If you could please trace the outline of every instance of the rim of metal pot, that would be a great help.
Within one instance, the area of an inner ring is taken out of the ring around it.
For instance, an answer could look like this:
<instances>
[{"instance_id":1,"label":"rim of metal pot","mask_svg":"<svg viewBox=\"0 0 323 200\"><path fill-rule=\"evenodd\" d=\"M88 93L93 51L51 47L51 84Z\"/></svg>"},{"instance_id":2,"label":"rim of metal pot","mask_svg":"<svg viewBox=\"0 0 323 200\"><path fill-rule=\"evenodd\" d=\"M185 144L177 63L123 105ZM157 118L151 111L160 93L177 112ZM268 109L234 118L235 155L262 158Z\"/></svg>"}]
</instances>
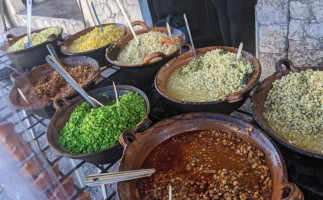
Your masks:
<instances>
[{"instance_id":1,"label":"rim of metal pot","mask_svg":"<svg viewBox=\"0 0 323 200\"><path fill-rule=\"evenodd\" d=\"M101 150L89 153L83 154L71 154L66 151L62 151L65 149L55 146L53 146L50 142L49 144L51 148L52 148L58 153L66 157L72 158L75 159L82 159L87 156L92 156L96 154L105 152L106 150L118 147L121 144L118 142L113 145ZM136 131L138 127L137 126L141 124L146 120L150 120L148 116L149 116L150 112L150 103L149 99L145 93L141 90L133 86L127 85L116 85L117 90L118 89L131 90L134 92L138 92L142 97L145 101L146 107L146 114L142 120L136 125ZM85 101L81 96L78 96L70 100L67 100L59 99L70 103L69 107L76 104L76 103L81 102L81 103ZM111 86L107 86L99 88L89 91L89 93L97 91L104 89L114 90L113 86L109 85ZM46 132L46 136L47 142L49 136L48 132L48 128L47 128ZM57 108L56 111L54 115L51 120L55 117L57 113ZM59 133L58 129L57 132Z\"/></svg>"},{"instance_id":2,"label":"rim of metal pot","mask_svg":"<svg viewBox=\"0 0 323 200\"><path fill-rule=\"evenodd\" d=\"M224 95L221 99L213 101L203 102L192 102L180 100L173 97L167 94L162 92L159 88L157 80L157 77L161 72L169 63L174 64L176 61L176 59L180 59L180 57L189 54L193 57L193 53L190 49L190 51L184 53L174 58L164 65L157 73L155 77L154 82L155 87L159 94L163 96L165 98L176 103L187 105L208 105L215 104L223 102L228 102L228 99L224 99L227 97L236 94L241 93L241 97L250 91L251 91L256 87L261 75L261 71L262 71L260 62L259 61L253 54L246 51L242 51L241 53L244 58L243 54L248 54L252 56L257 62L259 65L259 73L254 82L252 86L246 90L246 87L236 92ZM229 46L209 46L211 47L206 47L196 49L198 53L198 49L205 49L209 51L211 51L217 49L223 49L228 47ZM208 49L213 47L217 47L213 49ZM190 45L185 45L191 48ZM250 81L246 84L249 84L251 80L248 80ZM235 101L237 102L241 101L239 100L240 101ZM236 102L231 102L234 103Z\"/></svg>"},{"instance_id":3,"label":"rim of metal pot","mask_svg":"<svg viewBox=\"0 0 323 200\"><path fill-rule=\"evenodd\" d=\"M70 56L83 56L81 55L97 52L104 49L108 48L114 41L104 46L97 49L93 49L88 51L82 52L69 52L68 49L69 46L65 45L65 41L70 39L70 37L86 30L92 29L92 30L96 27L100 27L98 24L97 26L89 27L70 36L66 39L64 40L62 45L60 45L60 50L62 54ZM127 34L127 28L124 24L118 23L108 23L101 25L104 27L110 25L116 25L117 27L120 26L119 28L121 28L121 26L124 30L124 34L118 39L117 40L121 39L123 36ZM79 38L77 38L72 41L73 42ZM64 49L65 47L66 49L66 50Z\"/></svg>"},{"instance_id":4,"label":"rim of metal pot","mask_svg":"<svg viewBox=\"0 0 323 200\"><path fill-rule=\"evenodd\" d=\"M49 28L56 28L60 29L60 33L57 35L53 34L47 37L46 41L37 45L26 48L20 50L12 51L7 51L9 47L10 47L20 40L21 39L26 36L27 36L27 33L19 36L14 36L16 35L10 34L6 35L6 37L11 35L12 36L15 38L17 38L17 41L11 44L7 41L7 43L4 43L0 48L0 52L2 52L7 55L15 54L18 53L27 51L41 46L45 45L58 39L61 38L61 34L63 33L63 28L59 27L46 27L48 28L39 29L31 32L31 34L36 33L38 33ZM55 35L55 39L54 39L51 41L47 41L52 35ZM2 51L1 48L2 47L6 46L4 45L9 45L6 47L6 51Z\"/></svg>"},{"instance_id":5,"label":"rim of metal pot","mask_svg":"<svg viewBox=\"0 0 323 200\"><path fill-rule=\"evenodd\" d=\"M280 73L287 72L285 71L291 72L298 73L298 70L303 71L310 70L310 69L314 70L323 71L323 67L295 67L290 60L286 59L281 59L277 64L280 62L288 60L292 66L293 69L289 68L285 69L286 70L278 69L276 67L276 72L259 83L255 89L254 92L251 97L251 104L252 114L256 121L265 132L269 135L274 138L274 140L278 142L282 145L293 151L297 152L297 153L311 157L321 159L323 159L323 152L321 153L312 150L306 149L305 148L295 144L288 142L284 141L287 140L287 139L273 129L271 127L267 122L267 120L262 116L263 117L265 121L272 130L268 130L264 124L264 123L259 117L255 111L255 106L254 108L255 100L255 95L257 94L258 88L260 88L264 82ZM271 86L272 84L274 82L271 82ZM282 75L282 76L286 76L287 74L286 75ZM278 80L281 78L277 79Z\"/></svg>"}]
</instances>

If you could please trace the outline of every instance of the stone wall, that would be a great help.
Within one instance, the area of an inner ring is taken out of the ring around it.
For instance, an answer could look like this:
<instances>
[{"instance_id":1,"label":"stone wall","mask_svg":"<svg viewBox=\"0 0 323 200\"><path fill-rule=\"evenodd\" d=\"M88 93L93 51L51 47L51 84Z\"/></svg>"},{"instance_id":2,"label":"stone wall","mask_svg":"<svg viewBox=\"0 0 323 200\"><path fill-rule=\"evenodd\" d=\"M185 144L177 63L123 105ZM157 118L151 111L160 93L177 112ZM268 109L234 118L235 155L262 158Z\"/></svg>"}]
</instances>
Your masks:
<instances>
[{"instance_id":1,"label":"stone wall","mask_svg":"<svg viewBox=\"0 0 323 200\"><path fill-rule=\"evenodd\" d=\"M293 61L296 66L323 66L323 0L258 0L258 4L256 5L257 41L257 54L263 69L262 78L272 74L275 70L274 69L275 63L281 58L287 57Z\"/></svg>"},{"instance_id":2,"label":"stone wall","mask_svg":"<svg viewBox=\"0 0 323 200\"><path fill-rule=\"evenodd\" d=\"M80 31L84 29L83 21L70 19L49 17L39 16L32 16L32 25L33 29L39 29L54 26L58 26L63 28L65 33L69 34L73 34ZM117 0L93 0L96 10L100 19L101 23L121 23L126 25L125 19L116 1ZM131 21L139 20L143 20L138 0L120 0L129 16ZM92 26L97 25L97 23L90 4L91 0L81 0L82 7L86 22L88 26ZM11 12L16 13L12 18L15 22L15 26L26 26L27 16L16 11ZM7 4L11 6L10 2Z\"/></svg>"},{"instance_id":3,"label":"stone wall","mask_svg":"<svg viewBox=\"0 0 323 200\"><path fill-rule=\"evenodd\" d=\"M73 34L80 31L84 29L84 25L82 21L60 18L55 18L39 16L33 16L32 19L32 28L36 30L48 27L62 27L64 31L64 33L69 34ZM18 21L19 26L26 26L27 24L27 16L25 15L17 14L16 17L17 23Z\"/></svg>"},{"instance_id":4,"label":"stone wall","mask_svg":"<svg viewBox=\"0 0 323 200\"><path fill-rule=\"evenodd\" d=\"M121 23L126 25L126 21L118 5L116 0L94 0L95 7L102 22L103 23ZM130 21L143 20L141 11L140 9L138 0L120 0L120 1L124 7L130 19Z\"/></svg>"}]
</instances>

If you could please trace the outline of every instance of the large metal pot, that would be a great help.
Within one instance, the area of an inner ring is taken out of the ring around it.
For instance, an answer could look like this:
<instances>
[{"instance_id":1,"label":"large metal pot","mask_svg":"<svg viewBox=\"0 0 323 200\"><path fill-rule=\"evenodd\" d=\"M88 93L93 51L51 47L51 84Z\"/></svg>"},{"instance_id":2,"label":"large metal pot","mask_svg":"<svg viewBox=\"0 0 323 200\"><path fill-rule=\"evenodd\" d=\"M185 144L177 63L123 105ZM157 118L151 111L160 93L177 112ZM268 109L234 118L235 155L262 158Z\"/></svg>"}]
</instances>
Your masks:
<instances>
[{"instance_id":1,"label":"large metal pot","mask_svg":"<svg viewBox=\"0 0 323 200\"><path fill-rule=\"evenodd\" d=\"M45 42L31 47L27 48L21 50L8 52L8 48L16 42L27 35L27 34L22 35L18 37L17 37L12 34L10 34L6 35L6 40L8 41L1 46L0 47L0 52L4 54L6 54L13 64L13 67L19 71L27 71L31 69L32 67L40 65L44 63L46 63L45 57L49 54L46 45L50 42L54 47L57 52L59 49L57 42L62 39L61 33L62 35L63 30L64 29L60 28L61 32L57 37L55 34L50 35ZM45 29L41 29L31 32L34 33L38 33L48 28L43 28Z\"/></svg>"},{"instance_id":2,"label":"large metal pot","mask_svg":"<svg viewBox=\"0 0 323 200\"><path fill-rule=\"evenodd\" d=\"M183 101L173 98L168 92L166 88L168 79L173 72L189 63L194 57L192 51L191 46L187 45L190 49L190 51L184 53L177 57L172 59L159 70L155 78L155 87L159 93L171 103L175 107L185 112L198 112L203 111L207 112L210 111L222 113L230 113L238 109L247 99L250 93L258 82L261 74L261 67L259 61L252 54L245 51L240 54L251 62L255 69L248 83L243 90L230 94L225 95L221 100L212 101L208 102L193 102ZM217 49L223 49L221 50L237 53L238 49L233 47L219 46L211 46L213 47L208 47L196 49L197 58L205 55L204 54L210 51Z\"/></svg>"},{"instance_id":3,"label":"large metal pot","mask_svg":"<svg viewBox=\"0 0 323 200\"><path fill-rule=\"evenodd\" d=\"M22 99L18 92L18 87L23 91L28 90L36 84L40 77L47 75L55 70L47 63L42 65L29 72L24 74L18 72L14 72L10 75L13 82L14 80L14 85L9 94L9 98L12 105L17 109L22 110L26 110L27 112L36 114L41 116L45 118L51 118L55 112L52 102L47 104L41 103L31 102L31 105L26 105L21 103ZM88 76L87 82L83 88L90 89L92 83L94 83L96 79L100 76L99 65L97 61L91 58L83 56L78 56L74 57L68 57L60 59L63 64L68 67L76 67L81 64L85 64L89 66L94 69L94 73L89 77ZM70 98L77 93L75 91L74 93L63 97L66 98Z\"/></svg>"},{"instance_id":4,"label":"large metal pot","mask_svg":"<svg viewBox=\"0 0 323 200\"><path fill-rule=\"evenodd\" d=\"M264 80L257 86L253 95L252 96L252 106L253 112L255 119L262 129L273 138L278 142L288 148L299 153L307 156L316 158L323 159L323 152L318 152L311 150L305 148L295 144L291 143L285 138L277 132L271 128L267 121L263 115L264 109L264 105L267 98L268 92L272 89L274 80L278 80L292 72L296 73L310 69L323 71L323 67L295 67L291 61L287 59L282 59L276 63L276 72ZM283 70L282 65L283 63L287 69Z\"/></svg>"},{"instance_id":5,"label":"large metal pot","mask_svg":"<svg viewBox=\"0 0 323 200\"><path fill-rule=\"evenodd\" d=\"M69 50L68 50L71 44L77 39L84 35L85 35L93 30L95 28L100 26L93 26L95 27L90 27L83 30L72 35L63 41L65 42L63 42L58 43L61 45L60 49L62 54L69 56L87 56L91 57L95 59L99 62L100 66L106 66L108 63L105 58L105 56L106 48L110 46L110 44L108 44L100 48L92 50L85 52L79 52L77 53L69 52ZM124 30L124 34L126 34L126 29L125 25L117 23L107 23L109 24L104 24L102 25L103 27L109 25L115 25L116 27L123 28Z\"/></svg>"},{"instance_id":6,"label":"large metal pot","mask_svg":"<svg viewBox=\"0 0 323 200\"><path fill-rule=\"evenodd\" d=\"M206 130L219 130L228 133L234 133L245 141L250 143L254 146L262 151L265 155L266 162L270 168L273 183L272 200L277 200L282 199L287 200L300 200L304 199L302 193L295 184L288 182L287 174L284 162L279 151L270 138L267 136L259 129L250 124L231 116L211 113L192 113L175 116L157 123L142 133L137 133L135 134L131 131L125 131L120 138L120 142L125 148L123 156L121 160L119 170L121 171L141 169L144 162L148 155L159 145L168 139L177 135L193 131ZM118 182L118 193L120 200L129 200L140 199L136 180L131 180L133 181ZM249 132L248 129L253 126L253 131Z\"/></svg>"},{"instance_id":7,"label":"large metal pot","mask_svg":"<svg viewBox=\"0 0 323 200\"><path fill-rule=\"evenodd\" d=\"M154 78L155 75L160 67L171 58L177 54L180 49L179 46L172 54L168 55L161 52L155 52L147 55L141 64L128 64L118 63L117 59L119 55L129 42L134 38L129 28L128 29L127 33L128 34L111 44L107 50L106 55L106 59L111 63L121 68L121 70L125 75L134 80L138 80L142 82L151 82ZM134 21L131 26L137 26L137 25L142 27L142 29L135 31L136 35L143 34L152 31L156 31L168 33L167 28L165 27L159 27L149 28L144 22L140 21ZM186 40L185 34L178 29L172 28L171 30L172 34L177 35L181 38L182 45Z\"/></svg>"},{"instance_id":8,"label":"large metal pot","mask_svg":"<svg viewBox=\"0 0 323 200\"><path fill-rule=\"evenodd\" d=\"M103 150L91 153L85 154L70 154L64 150L61 146L59 139L59 131L63 129L75 107L79 105L86 100L79 96L73 99L68 100L61 98L55 99L54 104L56 111L55 115L51 119L47 129L46 135L49 145L59 154L66 157L74 159L82 159L89 162L99 164L113 163L121 158L123 149L119 142L114 145ZM140 90L136 88L131 86L121 85L117 85L116 88L118 92L118 95L126 94L132 92L138 92L144 99L146 103L146 107L147 111L146 116L137 125L135 131L141 131L150 126L151 122L148 116L150 112L150 105L148 97ZM105 102L115 100L115 95L113 86L106 86L108 87L99 88L89 92L88 91L89 95L93 97L101 102ZM63 105L58 104L60 101L64 101ZM108 99L102 95L107 93Z\"/></svg>"}]
</instances>

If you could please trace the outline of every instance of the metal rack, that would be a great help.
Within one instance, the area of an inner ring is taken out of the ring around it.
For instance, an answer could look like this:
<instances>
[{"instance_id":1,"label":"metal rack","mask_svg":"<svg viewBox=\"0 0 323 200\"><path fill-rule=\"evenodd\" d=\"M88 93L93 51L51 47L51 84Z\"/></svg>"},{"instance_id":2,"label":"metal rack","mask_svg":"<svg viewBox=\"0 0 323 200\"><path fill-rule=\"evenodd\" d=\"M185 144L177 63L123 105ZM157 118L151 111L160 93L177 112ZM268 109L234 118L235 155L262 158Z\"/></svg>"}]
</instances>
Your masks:
<instances>
[{"instance_id":1,"label":"metal rack","mask_svg":"<svg viewBox=\"0 0 323 200\"><path fill-rule=\"evenodd\" d=\"M30 143L34 143L33 147L39 148L33 150L36 152L41 152L48 162L49 165L52 166L59 162L59 180L62 181L71 175L73 176L74 180L74 192L70 199L76 199L78 195L79 195L86 191L90 191L92 196L102 199L111 199L115 196L116 192L108 186L102 187L99 192L97 188L90 188L84 185L83 181L85 176L94 173L104 173L113 170L112 168L115 163L111 163L106 165L97 165L85 162L86 161L76 160L65 158L55 153L49 146L46 140L45 133L49 120L22 110L18 110L18 115L25 126L27 131L26 132L30 134L32 140L26 142ZM0 85L4 88L8 93L14 84L10 80L10 74L14 71L11 66L11 62L4 55L0 55ZM13 114L9 112L9 108L3 103L6 96L1 96L0 101L3 100L0 104L0 120L5 119L9 122ZM13 125L17 125L19 122L15 121ZM90 171L87 174L86 171Z\"/></svg>"},{"instance_id":2,"label":"metal rack","mask_svg":"<svg viewBox=\"0 0 323 200\"><path fill-rule=\"evenodd\" d=\"M61 181L71 175L74 177L74 183L75 191L71 198L74 199L80 194L86 191L90 191L93 199L116 199L116 185L107 185L100 188L90 188L84 185L84 176L95 173L103 173L117 170L118 163L112 163L105 165L95 165L84 161L74 160L57 155L48 145L45 137L45 133L49 120L40 117L36 115L27 113L23 111L18 112L28 131L33 138L31 142L35 142L51 166L57 163L60 164L59 178ZM286 162L288 172L289 176L289 180L297 184L301 189L307 199L323 199L323 171L322 167L315 170L315 172L311 171L311 166L321 164L321 161L313 160L305 161L305 164L299 161L308 159L283 147L278 144ZM155 123L166 118L181 113L167 103L157 92L152 84L148 84L137 83L124 78L118 67L110 66L104 74L109 74L104 78L100 78L100 82L97 83L95 87L102 87L110 84L114 81L118 84L132 85L137 87L144 91L150 100L151 106L151 110L150 117L153 123ZM14 84L9 80L9 76L12 70L10 63L5 56L0 55L0 83L8 92ZM232 115L245 120L256 125L250 107L250 97L245 104L237 111L232 113ZM0 104L0 118L10 118L5 113L6 108ZM308 180L313 181L310 185Z\"/></svg>"}]
</instances>

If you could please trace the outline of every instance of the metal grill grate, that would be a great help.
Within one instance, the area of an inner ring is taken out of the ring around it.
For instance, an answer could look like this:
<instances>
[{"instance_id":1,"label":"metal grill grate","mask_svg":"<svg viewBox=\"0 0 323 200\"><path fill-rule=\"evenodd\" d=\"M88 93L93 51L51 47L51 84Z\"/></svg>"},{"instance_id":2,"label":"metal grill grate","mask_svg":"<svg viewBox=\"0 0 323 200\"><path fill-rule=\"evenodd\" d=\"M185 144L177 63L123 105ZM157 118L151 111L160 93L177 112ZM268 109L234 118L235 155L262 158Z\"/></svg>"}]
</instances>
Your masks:
<instances>
[{"instance_id":1,"label":"metal grill grate","mask_svg":"<svg viewBox=\"0 0 323 200\"><path fill-rule=\"evenodd\" d=\"M63 180L71 175L77 180L74 185L75 189L72 199L75 199L77 196L85 191L90 191L93 199L116 199L116 185L108 185L100 189L96 188L89 188L83 185L83 180L86 175L96 173L114 171L117 169L117 164L113 163L106 165L95 165L82 161L78 161L62 157L56 154L48 145L45 136L45 131L49 120L45 119L33 114L29 114L19 110L20 119L26 124L27 129L33 137L33 140L28 142L36 142L48 162L51 166L57 163L60 165L59 179ZM316 200L323 199L323 165L322 161L314 159L310 159L298 154L278 145L285 159L289 176L289 180L295 183L300 187L304 194L306 199ZM158 94L153 85L146 85L134 82L128 79L122 78L124 77L120 71L118 71L118 67L111 66L108 70L112 71L112 75L102 79L96 84L96 88L110 85L114 81L118 84L133 85L143 90L149 98L151 105L150 119L155 123L166 118L181 113L170 105ZM8 92L13 85L10 81L9 75L13 70L10 65L10 61L7 60L5 56L0 55L0 83ZM253 116L250 109L250 97L245 104L237 111L231 114L245 120L251 123L255 123ZM7 118L11 116L5 114L6 108L0 106L0 118Z\"/></svg>"},{"instance_id":2,"label":"metal grill grate","mask_svg":"<svg viewBox=\"0 0 323 200\"><path fill-rule=\"evenodd\" d=\"M89 191L91 192L91 196L96 199L107 199L109 200L114 198L116 193L114 189L111 186L101 187L101 190L97 188L90 188L84 185L83 180L86 175L97 173L104 173L115 169L115 163L111 163L107 165L97 165L88 163L84 161L65 158L55 153L49 146L46 140L45 133L49 120L33 114L17 110L19 116L26 128L26 134L30 134L32 139L25 142L33 143L32 147L40 149L34 149L35 152L40 151L47 160L49 165L52 166L58 163L59 165L59 180L62 181L72 175L74 180L74 192L71 197L71 199L75 199L84 192ZM14 84L10 81L10 75L14 70L11 66L9 61L6 56L0 54L0 85L9 93L10 90ZM9 121L13 120L15 126L20 122L13 118L13 114L8 107L4 104L6 96L1 96L0 99L1 102L0 107L0 120L5 120ZM29 137L23 137L24 138L31 138Z\"/></svg>"}]
</instances>

